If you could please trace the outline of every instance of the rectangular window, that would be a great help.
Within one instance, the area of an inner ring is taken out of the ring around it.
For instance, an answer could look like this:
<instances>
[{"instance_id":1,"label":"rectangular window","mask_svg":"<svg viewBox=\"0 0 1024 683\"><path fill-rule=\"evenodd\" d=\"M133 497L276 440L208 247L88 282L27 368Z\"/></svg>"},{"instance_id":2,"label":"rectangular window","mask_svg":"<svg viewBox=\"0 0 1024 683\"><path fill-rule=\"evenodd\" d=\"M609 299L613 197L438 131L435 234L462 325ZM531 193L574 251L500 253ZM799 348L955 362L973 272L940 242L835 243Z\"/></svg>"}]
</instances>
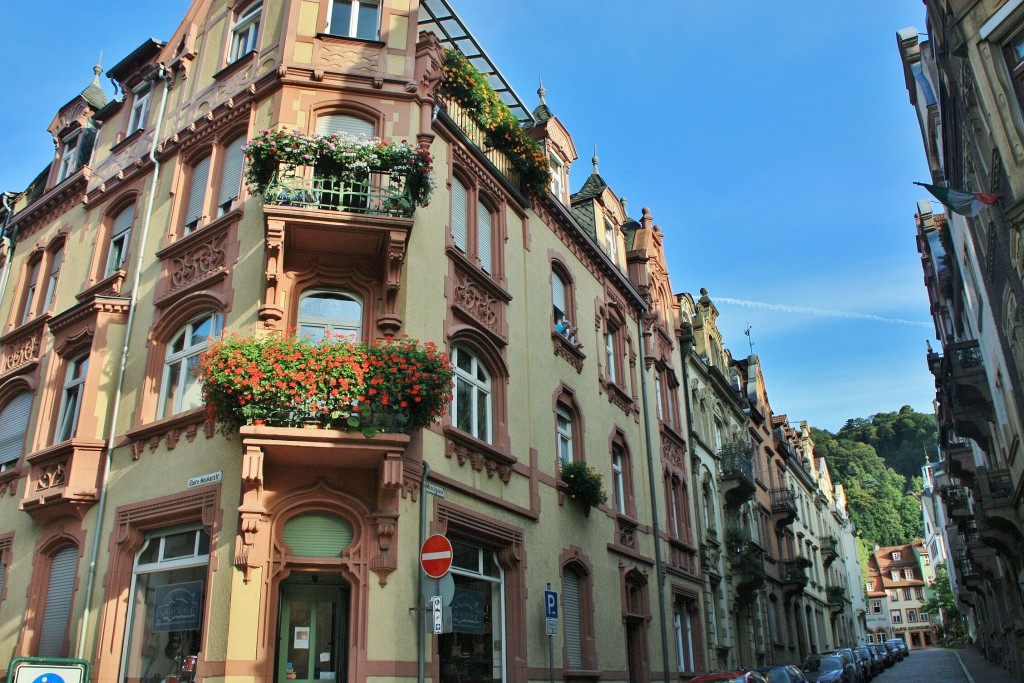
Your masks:
<instances>
[{"instance_id":1,"label":"rectangular window","mask_svg":"<svg viewBox=\"0 0 1024 683\"><path fill-rule=\"evenodd\" d=\"M620 447L613 447L612 462L612 471L614 502L616 511L621 514L626 514L625 485L624 456Z\"/></svg>"},{"instance_id":2,"label":"rectangular window","mask_svg":"<svg viewBox=\"0 0 1024 683\"><path fill-rule=\"evenodd\" d=\"M610 219L605 217L604 221L605 227L605 244L608 255L613 262L617 264L617 231L616 227Z\"/></svg>"},{"instance_id":3,"label":"rectangular window","mask_svg":"<svg viewBox=\"0 0 1024 683\"><path fill-rule=\"evenodd\" d=\"M369 40L377 40L380 17L380 0L333 0L331 14L327 32L332 35Z\"/></svg>"},{"instance_id":4,"label":"rectangular window","mask_svg":"<svg viewBox=\"0 0 1024 683\"><path fill-rule=\"evenodd\" d=\"M878 614L882 612L881 604L881 600L873 600L871 603L872 609L872 613Z\"/></svg>"},{"instance_id":5,"label":"rectangular window","mask_svg":"<svg viewBox=\"0 0 1024 683\"><path fill-rule=\"evenodd\" d=\"M549 155L549 164L551 179L550 191L561 201L562 197L562 180L563 164L556 154L553 153Z\"/></svg>"},{"instance_id":6,"label":"rectangular window","mask_svg":"<svg viewBox=\"0 0 1024 683\"><path fill-rule=\"evenodd\" d=\"M676 643L677 665L679 672L695 671L694 656L694 642L692 617L683 603L677 602L673 609L673 622Z\"/></svg>"},{"instance_id":7,"label":"rectangular window","mask_svg":"<svg viewBox=\"0 0 1024 683\"><path fill-rule=\"evenodd\" d=\"M917 622L917 614L916 610L912 609L907 609L907 618L908 622Z\"/></svg>"},{"instance_id":8,"label":"rectangular window","mask_svg":"<svg viewBox=\"0 0 1024 683\"><path fill-rule=\"evenodd\" d=\"M233 63L243 56L257 49L262 2L255 2L249 6L239 15L239 19L233 27L228 62Z\"/></svg>"},{"instance_id":9,"label":"rectangular window","mask_svg":"<svg viewBox=\"0 0 1024 683\"><path fill-rule=\"evenodd\" d=\"M919 617L920 621L925 622L929 622L930 620L929 613L927 612L920 612Z\"/></svg>"},{"instance_id":10,"label":"rectangular window","mask_svg":"<svg viewBox=\"0 0 1024 683\"><path fill-rule=\"evenodd\" d=\"M67 137L62 141L63 149L59 165L59 169L57 179L58 183L62 181L74 173L77 169L78 145L81 134L76 133Z\"/></svg>"},{"instance_id":11,"label":"rectangular window","mask_svg":"<svg viewBox=\"0 0 1024 683\"><path fill-rule=\"evenodd\" d=\"M606 371L606 377L609 382L618 383L618 379L616 363L616 351L615 334L613 330L608 330L605 335Z\"/></svg>"},{"instance_id":12,"label":"rectangular window","mask_svg":"<svg viewBox=\"0 0 1024 683\"><path fill-rule=\"evenodd\" d=\"M559 460L562 465L568 464L573 461L573 445L572 422L569 413L562 408L558 408L556 412L557 414L557 443Z\"/></svg>"},{"instance_id":13,"label":"rectangular window","mask_svg":"<svg viewBox=\"0 0 1024 683\"><path fill-rule=\"evenodd\" d=\"M900 561L901 557L901 552L899 551L893 551L891 555L893 561Z\"/></svg>"},{"instance_id":14,"label":"rectangular window","mask_svg":"<svg viewBox=\"0 0 1024 683\"><path fill-rule=\"evenodd\" d=\"M60 248L51 255L50 271L48 279L43 311L45 313L50 311L53 304L64 254L64 249Z\"/></svg>"},{"instance_id":15,"label":"rectangular window","mask_svg":"<svg viewBox=\"0 0 1024 683\"><path fill-rule=\"evenodd\" d=\"M210 166L210 157L206 156L193 167L188 199L185 222L185 235L190 234L199 226L204 214L204 208L208 183Z\"/></svg>"},{"instance_id":16,"label":"rectangular window","mask_svg":"<svg viewBox=\"0 0 1024 683\"><path fill-rule=\"evenodd\" d=\"M77 546L65 546L50 557L50 569L36 651L32 654L41 657L67 657L67 633L79 554Z\"/></svg>"},{"instance_id":17,"label":"rectangular window","mask_svg":"<svg viewBox=\"0 0 1024 683\"><path fill-rule=\"evenodd\" d=\"M891 576L892 581L900 581L900 574L898 570L891 570L890 574Z\"/></svg>"},{"instance_id":18,"label":"rectangular window","mask_svg":"<svg viewBox=\"0 0 1024 683\"><path fill-rule=\"evenodd\" d=\"M907 580L913 580L914 576L914 573L912 569L906 568L908 569L904 569L904 578Z\"/></svg>"},{"instance_id":19,"label":"rectangular window","mask_svg":"<svg viewBox=\"0 0 1024 683\"><path fill-rule=\"evenodd\" d=\"M923 600L924 598L923 588L921 587L916 587L915 590L916 599L919 600Z\"/></svg>"},{"instance_id":20,"label":"rectangular window","mask_svg":"<svg viewBox=\"0 0 1024 683\"><path fill-rule=\"evenodd\" d=\"M464 253L468 253L468 194L466 186L456 178L452 179L451 232L454 246Z\"/></svg>"},{"instance_id":21,"label":"rectangular window","mask_svg":"<svg viewBox=\"0 0 1024 683\"><path fill-rule=\"evenodd\" d=\"M76 434L82 403L84 385L88 369L88 356L84 356L71 362L67 371L59 414L58 424L54 442L59 443L73 438Z\"/></svg>"},{"instance_id":22,"label":"rectangular window","mask_svg":"<svg viewBox=\"0 0 1024 683\"><path fill-rule=\"evenodd\" d=\"M580 579L576 573L570 570L566 570L563 575L562 580L563 593L562 598L562 605L564 613L566 660L570 669L581 669L583 665L581 627Z\"/></svg>"},{"instance_id":23,"label":"rectangular window","mask_svg":"<svg viewBox=\"0 0 1024 683\"><path fill-rule=\"evenodd\" d=\"M898 624L902 623L902 613L898 610L891 610L891 623Z\"/></svg>"},{"instance_id":24,"label":"rectangular window","mask_svg":"<svg viewBox=\"0 0 1024 683\"><path fill-rule=\"evenodd\" d=\"M23 302L23 309L21 319L21 324L26 322L33 316L35 305L35 297L41 264L41 259L35 261L29 270Z\"/></svg>"},{"instance_id":25,"label":"rectangular window","mask_svg":"<svg viewBox=\"0 0 1024 683\"><path fill-rule=\"evenodd\" d=\"M221 175L219 191L217 213L218 217L226 214L231 208L232 204L238 197L240 193L242 173L244 162L244 154L242 147L247 139L242 135L229 142L224 149L224 160Z\"/></svg>"},{"instance_id":26,"label":"rectangular window","mask_svg":"<svg viewBox=\"0 0 1024 683\"><path fill-rule=\"evenodd\" d=\"M135 88L133 92L134 96L129 122L126 134L130 135L139 130L145 128L151 91L148 82Z\"/></svg>"},{"instance_id":27,"label":"rectangular window","mask_svg":"<svg viewBox=\"0 0 1024 683\"><path fill-rule=\"evenodd\" d=\"M203 620L210 547L210 536L202 529L160 531L147 538L136 558L130 594L125 652L122 670L125 674L124 680L146 681L147 672L156 671L171 672L167 676L183 680L194 675L198 652L202 641Z\"/></svg>"},{"instance_id":28,"label":"rectangular window","mask_svg":"<svg viewBox=\"0 0 1024 683\"><path fill-rule=\"evenodd\" d=\"M493 268L492 259L492 245L493 241L492 218L491 214L486 205L478 201L477 204L477 248L478 256L482 270L488 274L492 273Z\"/></svg>"},{"instance_id":29,"label":"rectangular window","mask_svg":"<svg viewBox=\"0 0 1024 683\"><path fill-rule=\"evenodd\" d=\"M131 229L134 218L134 206L129 206L121 211L113 221L108 257L104 275L108 276L121 269L127 256L127 251Z\"/></svg>"},{"instance_id":30,"label":"rectangular window","mask_svg":"<svg viewBox=\"0 0 1024 683\"><path fill-rule=\"evenodd\" d=\"M890 601L895 602L899 601L899 592L896 590L891 590L889 593L889 597Z\"/></svg>"},{"instance_id":31,"label":"rectangular window","mask_svg":"<svg viewBox=\"0 0 1024 683\"><path fill-rule=\"evenodd\" d=\"M911 600L912 598L911 589L907 588L903 589L903 599L907 601Z\"/></svg>"},{"instance_id":32,"label":"rectangular window","mask_svg":"<svg viewBox=\"0 0 1024 683\"><path fill-rule=\"evenodd\" d=\"M502 598L504 591L503 572L493 552L453 539L453 562L450 573L454 581L454 593L451 601L452 632L437 636L439 665L445 681L505 681L504 663L506 653L504 608Z\"/></svg>"}]
</instances>

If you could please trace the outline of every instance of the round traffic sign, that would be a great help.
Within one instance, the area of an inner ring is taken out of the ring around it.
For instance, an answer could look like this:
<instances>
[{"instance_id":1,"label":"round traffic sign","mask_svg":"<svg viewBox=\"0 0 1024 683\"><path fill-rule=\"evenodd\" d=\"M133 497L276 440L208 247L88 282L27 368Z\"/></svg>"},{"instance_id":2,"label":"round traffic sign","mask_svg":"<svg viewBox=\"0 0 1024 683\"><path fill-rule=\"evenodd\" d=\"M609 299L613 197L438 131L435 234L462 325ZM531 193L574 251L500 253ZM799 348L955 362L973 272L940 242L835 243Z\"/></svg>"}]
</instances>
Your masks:
<instances>
[{"instance_id":1,"label":"round traffic sign","mask_svg":"<svg viewBox=\"0 0 1024 683\"><path fill-rule=\"evenodd\" d=\"M445 575L451 567L453 555L452 545L444 535L434 534L427 538L422 545L420 556L420 563L425 574L432 578L439 578Z\"/></svg>"}]
</instances>

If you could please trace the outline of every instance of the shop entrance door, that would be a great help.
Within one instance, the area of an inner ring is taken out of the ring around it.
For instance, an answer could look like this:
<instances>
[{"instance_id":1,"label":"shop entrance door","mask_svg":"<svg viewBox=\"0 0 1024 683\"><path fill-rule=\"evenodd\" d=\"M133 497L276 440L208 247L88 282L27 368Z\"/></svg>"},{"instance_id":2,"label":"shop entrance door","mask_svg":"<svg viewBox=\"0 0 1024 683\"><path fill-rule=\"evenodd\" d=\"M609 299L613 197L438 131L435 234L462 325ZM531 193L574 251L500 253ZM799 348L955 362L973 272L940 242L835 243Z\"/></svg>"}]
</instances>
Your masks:
<instances>
[{"instance_id":1,"label":"shop entrance door","mask_svg":"<svg viewBox=\"0 0 1024 683\"><path fill-rule=\"evenodd\" d=\"M314 681L347 681L347 670L349 595L348 587L335 576L318 574L300 574L282 584L280 605L279 638L277 650L277 683L310 683Z\"/></svg>"}]
</instances>

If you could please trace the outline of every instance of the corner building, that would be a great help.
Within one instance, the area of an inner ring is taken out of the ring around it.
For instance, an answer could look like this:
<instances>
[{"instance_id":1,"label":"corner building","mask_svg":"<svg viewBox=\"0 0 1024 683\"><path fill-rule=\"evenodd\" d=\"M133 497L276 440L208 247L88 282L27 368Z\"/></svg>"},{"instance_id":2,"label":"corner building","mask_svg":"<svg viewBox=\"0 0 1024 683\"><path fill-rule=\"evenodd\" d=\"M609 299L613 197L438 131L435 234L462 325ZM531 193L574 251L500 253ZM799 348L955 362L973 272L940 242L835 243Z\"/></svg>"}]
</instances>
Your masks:
<instances>
[{"instance_id":1,"label":"corner building","mask_svg":"<svg viewBox=\"0 0 1024 683\"><path fill-rule=\"evenodd\" d=\"M646 210L634 221L594 167L580 193L569 193L569 168L577 157L570 134L543 102L531 115L445 3L409 0L255 3L197 0L167 42L147 41L107 72L119 90L109 99L96 80L54 116L54 160L25 192L5 194L0 382L0 566L3 572L0 639L3 667L14 656L80 656L92 661L95 681L415 680L418 645L424 643L426 677L446 681L527 681L549 676L542 593L549 584L562 598L554 668L562 680L642 681L705 671L700 580L675 348L679 321L657 228ZM405 434L247 425L224 438L207 420L193 368L211 339L223 334L277 334L293 328L326 330L374 341L405 335L440 346L454 360L457 390L451 410L438 424ZM310 167L278 168L262 197L245 190L243 145L264 129L400 139L431 153L437 181L429 206L413 207L381 188L331 188ZM549 190L526 196L512 159L487 145L472 116L440 91L446 48L474 57L540 145L554 175ZM428 634L420 599L420 529L449 536L454 546L452 632ZM603 474L608 502L587 510L567 497L560 465L582 459ZM436 495L422 499L427 464Z\"/></svg>"}]
</instances>

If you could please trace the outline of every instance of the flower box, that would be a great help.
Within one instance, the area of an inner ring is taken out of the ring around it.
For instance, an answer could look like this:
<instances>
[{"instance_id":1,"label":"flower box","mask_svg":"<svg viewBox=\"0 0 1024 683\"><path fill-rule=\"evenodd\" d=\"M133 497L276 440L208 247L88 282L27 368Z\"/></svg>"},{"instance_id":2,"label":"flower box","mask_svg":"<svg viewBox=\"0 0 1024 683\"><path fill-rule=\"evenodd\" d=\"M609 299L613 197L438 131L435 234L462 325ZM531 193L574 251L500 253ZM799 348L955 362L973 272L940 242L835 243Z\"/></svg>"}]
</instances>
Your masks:
<instances>
[{"instance_id":1,"label":"flower box","mask_svg":"<svg viewBox=\"0 0 1024 683\"><path fill-rule=\"evenodd\" d=\"M442 416L452 397L452 370L447 356L430 343L424 344L407 338L377 343L357 343L344 338L330 338L319 343L292 335L270 334L250 337L232 336L213 343L200 359L199 374L209 419L220 424L223 433L233 433L243 425L336 429L364 432L368 437L379 432L406 432L431 424Z\"/></svg>"}]
</instances>

